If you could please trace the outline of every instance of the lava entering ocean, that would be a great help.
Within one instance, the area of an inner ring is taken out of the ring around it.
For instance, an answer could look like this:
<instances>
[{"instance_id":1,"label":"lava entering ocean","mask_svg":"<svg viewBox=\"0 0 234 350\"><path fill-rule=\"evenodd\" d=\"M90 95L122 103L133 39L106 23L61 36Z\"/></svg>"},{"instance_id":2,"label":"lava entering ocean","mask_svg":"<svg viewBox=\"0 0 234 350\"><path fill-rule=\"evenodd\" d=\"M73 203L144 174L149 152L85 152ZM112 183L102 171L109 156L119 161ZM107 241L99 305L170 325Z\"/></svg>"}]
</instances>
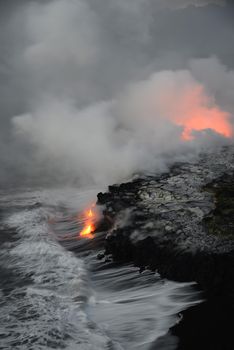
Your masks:
<instances>
[{"instance_id":1,"label":"lava entering ocean","mask_svg":"<svg viewBox=\"0 0 234 350\"><path fill-rule=\"evenodd\" d=\"M80 237L83 237L91 239L94 238L93 232L95 231L95 227L96 215L92 208L88 209L90 210L85 211L84 216L85 226L80 233Z\"/></svg>"}]
</instances>

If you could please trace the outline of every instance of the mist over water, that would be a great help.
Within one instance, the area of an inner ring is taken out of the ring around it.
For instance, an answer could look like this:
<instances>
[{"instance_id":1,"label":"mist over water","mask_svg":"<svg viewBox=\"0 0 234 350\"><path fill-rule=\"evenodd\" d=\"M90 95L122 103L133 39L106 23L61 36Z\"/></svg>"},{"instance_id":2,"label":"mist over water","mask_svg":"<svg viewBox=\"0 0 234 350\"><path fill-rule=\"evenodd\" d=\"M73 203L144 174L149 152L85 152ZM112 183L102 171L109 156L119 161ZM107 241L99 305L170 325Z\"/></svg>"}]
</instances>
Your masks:
<instances>
[{"instance_id":1,"label":"mist over water","mask_svg":"<svg viewBox=\"0 0 234 350\"><path fill-rule=\"evenodd\" d=\"M193 159L201 150L208 149L221 143L232 142L233 128L233 115L234 73L232 63L233 53L230 47L234 35L230 14L233 7L226 1L131 1L55 0L51 1L15 1L8 5L1 2L2 13L1 17L2 29L0 38L1 52L1 70L0 100L1 108L1 180L24 181L59 183L95 184L101 186L125 180L137 173L144 171L164 171L174 160Z\"/></svg>"}]
</instances>

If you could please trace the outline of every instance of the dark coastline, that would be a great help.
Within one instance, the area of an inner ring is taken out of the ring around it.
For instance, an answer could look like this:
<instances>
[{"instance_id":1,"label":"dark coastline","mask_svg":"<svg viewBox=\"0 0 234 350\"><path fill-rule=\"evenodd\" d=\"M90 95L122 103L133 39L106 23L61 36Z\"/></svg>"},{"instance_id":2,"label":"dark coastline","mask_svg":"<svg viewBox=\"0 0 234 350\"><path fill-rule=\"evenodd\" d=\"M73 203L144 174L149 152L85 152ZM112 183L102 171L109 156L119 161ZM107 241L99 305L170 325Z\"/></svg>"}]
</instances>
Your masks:
<instances>
[{"instance_id":1,"label":"dark coastline","mask_svg":"<svg viewBox=\"0 0 234 350\"><path fill-rule=\"evenodd\" d=\"M177 165L168 173L156 178L142 178L129 183L109 187L109 192L98 194L98 203L104 206L104 222L106 226L112 226L105 242L105 258L120 262L132 261L142 272L145 268L160 272L161 277L181 282L196 281L198 288L203 291L204 302L187 310L182 313L182 320L171 329L167 335L156 342L152 349L172 349L175 345L175 339L179 339L177 349L182 350L204 349L221 350L233 350L234 336L232 323L234 304L234 251L233 228L233 192L234 180L232 167L233 161L233 150L228 155L223 150L221 156L225 156L227 161L225 167L218 154L213 163L207 158L203 158L200 163L193 166ZM159 200L160 206L157 202L159 197L155 196L156 200L151 201L150 196L159 191L164 192ZM184 193L193 186L193 181L195 184L190 196L185 197ZM177 223L182 219L183 228L178 227ZM167 200L169 189L172 194L171 199ZM177 197L182 205L177 209ZM174 187L177 196L173 197ZM154 205L158 205L155 212ZM151 226L146 224L151 221ZM213 170L214 176L210 176Z\"/></svg>"},{"instance_id":2,"label":"dark coastline","mask_svg":"<svg viewBox=\"0 0 234 350\"><path fill-rule=\"evenodd\" d=\"M174 349L173 344L177 343L177 350L232 350L233 348L234 337L233 330L233 305L231 300L216 297L214 298L209 298L201 304L191 307L182 313L182 320L177 324L171 328L168 334L158 339L150 350L167 350Z\"/></svg>"},{"instance_id":3,"label":"dark coastline","mask_svg":"<svg viewBox=\"0 0 234 350\"><path fill-rule=\"evenodd\" d=\"M179 338L178 350L190 350L196 349L229 350L233 349L234 340L233 325L233 300L222 297L217 297L209 298L203 303L193 307L183 312L183 317L182 321L171 329L171 333Z\"/></svg>"}]
</instances>

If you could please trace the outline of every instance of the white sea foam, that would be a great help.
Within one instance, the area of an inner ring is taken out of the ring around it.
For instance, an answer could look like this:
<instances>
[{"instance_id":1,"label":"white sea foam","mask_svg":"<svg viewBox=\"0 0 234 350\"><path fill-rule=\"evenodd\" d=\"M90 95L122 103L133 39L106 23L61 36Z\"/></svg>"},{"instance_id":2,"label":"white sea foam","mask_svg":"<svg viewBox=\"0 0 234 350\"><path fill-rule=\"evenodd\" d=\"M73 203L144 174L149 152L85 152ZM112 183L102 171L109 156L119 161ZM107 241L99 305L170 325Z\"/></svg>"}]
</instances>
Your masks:
<instances>
[{"instance_id":1,"label":"white sea foam","mask_svg":"<svg viewBox=\"0 0 234 350\"><path fill-rule=\"evenodd\" d=\"M104 271L97 271L93 282L96 293L95 298L96 303L93 309L92 318L105 329L106 333L113 339L123 344L124 348L129 350L138 349L144 350L149 349L151 344L157 339L167 333L169 328L179 321L178 313L192 305L196 304L199 299L191 284L187 283L177 283L165 280L161 280L159 275L148 271L140 274L136 267L124 266L125 267L111 268Z\"/></svg>"},{"instance_id":2,"label":"white sea foam","mask_svg":"<svg viewBox=\"0 0 234 350\"><path fill-rule=\"evenodd\" d=\"M15 349L52 349L93 350L116 349L120 350L149 349L150 345L159 337L167 332L169 328L179 320L177 313L186 308L198 300L189 284L181 284L161 280L157 274L146 272L139 274L136 268L127 266L104 269L100 269L100 263L96 259L96 253L80 258L63 248L56 240L56 232L52 232L47 222L49 217L56 212L61 215L61 208L66 208L66 212L74 213L74 207L81 207L87 198L91 198L91 191L81 193L71 190L57 190L20 193L1 197L0 204L8 206L8 214L4 222L5 227L16 230L16 240L1 247L1 259L5 257L6 266L13 272L13 286L10 290L3 292L0 309L1 339L2 349L8 349L14 346ZM71 227L71 222L62 220L59 232L60 238L63 230L65 236ZM34 204L39 202L40 206Z\"/></svg>"},{"instance_id":3,"label":"white sea foam","mask_svg":"<svg viewBox=\"0 0 234 350\"><path fill-rule=\"evenodd\" d=\"M2 330L3 338L1 345L6 349L13 346L17 349L27 349L31 348L40 349L60 348L77 349L94 350L105 349L111 341L87 316L86 310L88 301L92 292L89 286L87 274L83 261L61 247L50 233L47 222L48 216L48 208L38 208L21 210L9 216L5 223L8 227L17 229L18 239L9 251L8 266L21 275L17 278L27 280L23 286L14 288L9 295L4 296L5 303L1 309L1 325L6 324ZM31 196L35 198L35 193Z\"/></svg>"}]
</instances>

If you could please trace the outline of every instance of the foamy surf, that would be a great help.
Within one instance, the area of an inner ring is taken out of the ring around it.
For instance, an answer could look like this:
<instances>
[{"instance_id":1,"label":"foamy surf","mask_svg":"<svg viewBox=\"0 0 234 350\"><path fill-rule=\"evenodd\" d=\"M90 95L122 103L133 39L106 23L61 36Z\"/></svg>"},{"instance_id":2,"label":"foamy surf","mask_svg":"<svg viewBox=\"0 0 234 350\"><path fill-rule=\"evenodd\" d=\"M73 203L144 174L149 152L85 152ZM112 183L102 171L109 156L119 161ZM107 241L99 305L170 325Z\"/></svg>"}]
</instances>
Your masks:
<instances>
[{"instance_id":1,"label":"foamy surf","mask_svg":"<svg viewBox=\"0 0 234 350\"><path fill-rule=\"evenodd\" d=\"M91 251L86 254L79 254L74 223L68 220L64 220L62 215L63 211L67 218L74 215L75 209L81 210L83 205L90 200L92 191L79 191L72 189L40 191L12 194L1 198L1 207L5 207L6 211L3 221L4 230L13 230L15 239L11 242L5 242L1 247L2 266L6 266L13 274L13 284L10 290L3 290L0 309L1 339L1 349L13 348L18 349L68 349L91 350L116 349L120 350L149 349L154 341L167 332L169 328L179 320L177 313L198 301L198 297L190 285L166 281L162 281L158 275L148 272L140 274L135 267L128 266L104 268L103 264L96 260L96 252ZM59 244L57 238L60 240L68 235L74 238L69 243L69 248L76 247L76 253L72 253ZM60 218L55 225L56 230L52 232L48 220L51 216Z\"/></svg>"},{"instance_id":2,"label":"foamy surf","mask_svg":"<svg viewBox=\"0 0 234 350\"><path fill-rule=\"evenodd\" d=\"M47 223L48 215L48 208L41 207L34 209L25 209L9 216L5 221L6 227L13 228L17 231L17 240L9 249L7 260L7 265L18 273L17 279L28 279L24 286L14 288L10 293L2 298L2 304L0 316L0 323L5 326L1 333L1 348L8 349L12 347L19 349L50 349L55 348L60 349L64 348L69 349L107 349L111 341L87 316L86 309L92 292L89 286L86 270L82 260L60 246L49 232L49 227ZM25 206L29 200L25 199Z\"/></svg>"}]
</instances>

